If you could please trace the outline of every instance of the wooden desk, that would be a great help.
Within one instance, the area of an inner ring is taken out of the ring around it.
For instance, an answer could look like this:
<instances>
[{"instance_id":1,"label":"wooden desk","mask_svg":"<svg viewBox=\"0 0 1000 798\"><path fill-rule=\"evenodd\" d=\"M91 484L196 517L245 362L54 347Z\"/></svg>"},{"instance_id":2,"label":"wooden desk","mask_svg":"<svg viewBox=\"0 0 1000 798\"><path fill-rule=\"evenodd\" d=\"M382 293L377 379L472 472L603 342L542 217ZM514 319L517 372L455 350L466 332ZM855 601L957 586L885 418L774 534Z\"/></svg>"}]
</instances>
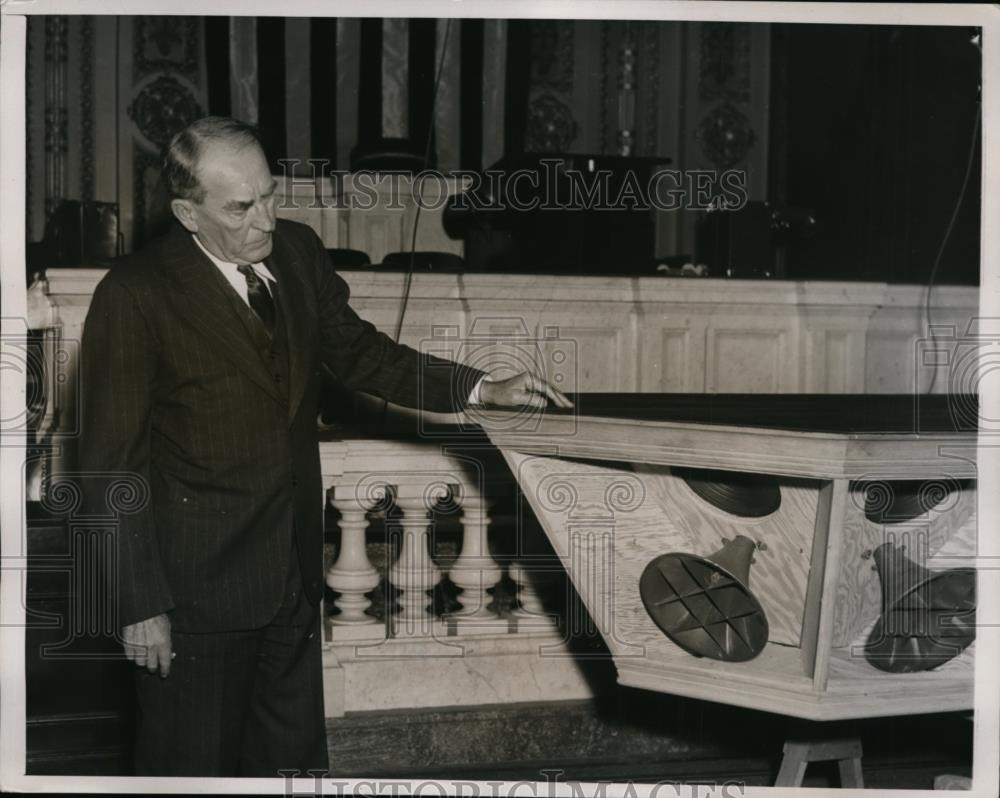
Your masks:
<instances>
[{"instance_id":1,"label":"wooden desk","mask_svg":"<svg viewBox=\"0 0 1000 798\"><path fill-rule=\"evenodd\" d=\"M904 545L906 555L919 565L936 569L968 566L975 551L976 397L634 394L580 394L573 412L482 412L475 417L504 456L613 655L622 684L814 719L834 719L968 709L973 703L973 646L932 670L913 673L888 673L869 664L862 650L882 610L881 583L871 553L886 541ZM741 534L756 542L748 584L767 614L769 639L758 656L742 663L694 657L671 641L652 620L639 596L639 577L650 560L672 551L708 556ZM692 469L713 469L722 480L752 474L779 499L777 509L755 518L712 503L691 487Z\"/></svg>"}]
</instances>

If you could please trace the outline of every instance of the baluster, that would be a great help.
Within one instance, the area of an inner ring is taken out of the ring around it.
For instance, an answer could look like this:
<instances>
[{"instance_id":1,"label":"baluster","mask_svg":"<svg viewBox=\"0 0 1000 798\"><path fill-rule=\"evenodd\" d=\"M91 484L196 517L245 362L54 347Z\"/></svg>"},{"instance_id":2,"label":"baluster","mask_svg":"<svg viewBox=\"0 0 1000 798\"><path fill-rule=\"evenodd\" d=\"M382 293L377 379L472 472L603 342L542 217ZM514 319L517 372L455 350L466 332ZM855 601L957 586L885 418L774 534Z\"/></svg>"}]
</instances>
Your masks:
<instances>
[{"instance_id":1,"label":"baluster","mask_svg":"<svg viewBox=\"0 0 1000 798\"><path fill-rule=\"evenodd\" d=\"M372 603L365 595L379 585L379 575L368 559L365 535L368 524L366 516L369 504L358 496L358 489L353 485L344 485L333 488L331 503L341 514L341 545L337 560L327 573L326 583L341 595L335 601L335 605L341 612L330 619L333 624L344 625L372 624L377 620L364 612ZM370 498L377 501L385 497L386 490L383 486L370 492Z\"/></svg>"},{"instance_id":2,"label":"baluster","mask_svg":"<svg viewBox=\"0 0 1000 798\"><path fill-rule=\"evenodd\" d=\"M440 481L426 485L398 485L395 502L401 511L401 518L396 521L401 529L402 537L399 557L390 569L389 573L392 584L402 591L397 599L400 609L394 619L398 627L403 624L407 633L416 631L416 624L420 622L422 631L426 631L434 618L429 606L431 601L428 592L438 584L442 577L439 569L430 555L429 539L431 510L435 503L449 494L448 486Z\"/></svg>"},{"instance_id":3,"label":"baluster","mask_svg":"<svg viewBox=\"0 0 1000 798\"><path fill-rule=\"evenodd\" d=\"M549 624L555 623L555 617L546 611L545 606L544 596L551 591L553 584L553 574L549 571L543 571L523 564L519 561L515 560L508 565L508 573L510 577L516 584L516 595L520 606L510 611L512 615L522 621L532 620L538 623Z\"/></svg>"},{"instance_id":4,"label":"baluster","mask_svg":"<svg viewBox=\"0 0 1000 798\"><path fill-rule=\"evenodd\" d=\"M462 609L450 614L461 619L494 619L498 615L487 608L492 598L487 591L498 583L502 575L501 569L491 556L488 545L489 506L494 503L492 499L475 494L471 495L463 489L461 522L463 526L463 540L460 554L449 571L450 581L463 590L458 598Z\"/></svg>"}]
</instances>

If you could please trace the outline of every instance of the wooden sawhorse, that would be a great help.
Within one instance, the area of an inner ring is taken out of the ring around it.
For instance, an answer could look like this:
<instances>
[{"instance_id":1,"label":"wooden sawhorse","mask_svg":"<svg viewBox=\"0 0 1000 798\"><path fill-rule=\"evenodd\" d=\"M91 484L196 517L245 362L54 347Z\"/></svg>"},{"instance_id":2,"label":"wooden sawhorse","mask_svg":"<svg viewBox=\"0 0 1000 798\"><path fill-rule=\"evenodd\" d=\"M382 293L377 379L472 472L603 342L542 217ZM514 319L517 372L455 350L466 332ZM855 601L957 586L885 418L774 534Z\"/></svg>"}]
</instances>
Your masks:
<instances>
[{"instance_id":1,"label":"wooden sawhorse","mask_svg":"<svg viewBox=\"0 0 1000 798\"><path fill-rule=\"evenodd\" d=\"M860 739L854 738L845 739L804 741L794 740L785 741L782 762L774 786L801 786L808 762L837 760L842 788L863 788L862 757L862 747Z\"/></svg>"}]
</instances>

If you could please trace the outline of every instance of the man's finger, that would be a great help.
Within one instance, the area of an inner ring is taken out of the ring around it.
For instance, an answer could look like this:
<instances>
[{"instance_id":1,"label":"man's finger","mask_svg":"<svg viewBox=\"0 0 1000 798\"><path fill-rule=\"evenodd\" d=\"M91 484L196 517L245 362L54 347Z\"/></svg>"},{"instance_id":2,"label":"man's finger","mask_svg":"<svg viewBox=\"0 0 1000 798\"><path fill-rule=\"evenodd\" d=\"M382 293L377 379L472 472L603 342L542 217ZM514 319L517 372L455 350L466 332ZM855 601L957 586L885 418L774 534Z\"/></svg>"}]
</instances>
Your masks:
<instances>
[{"instance_id":1,"label":"man's finger","mask_svg":"<svg viewBox=\"0 0 1000 798\"><path fill-rule=\"evenodd\" d=\"M145 627L141 625L137 629L134 639L139 651L136 660L136 664L141 667L149 668L153 657L153 652L151 648L148 644L148 637Z\"/></svg>"},{"instance_id":2,"label":"man's finger","mask_svg":"<svg viewBox=\"0 0 1000 798\"><path fill-rule=\"evenodd\" d=\"M573 404L564 393L550 386L549 387L550 391L549 396L551 397L558 407L565 409L573 408Z\"/></svg>"},{"instance_id":3,"label":"man's finger","mask_svg":"<svg viewBox=\"0 0 1000 798\"><path fill-rule=\"evenodd\" d=\"M546 395L557 407L564 408L572 407L572 404L563 394L553 387L546 381L529 374L529 388L536 393Z\"/></svg>"},{"instance_id":4,"label":"man's finger","mask_svg":"<svg viewBox=\"0 0 1000 798\"><path fill-rule=\"evenodd\" d=\"M545 408L547 405L547 401L545 397L535 392L525 392L525 398L522 404L525 406L536 408Z\"/></svg>"},{"instance_id":5,"label":"man's finger","mask_svg":"<svg viewBox=\"0 0 1000 798\"><path fill-rule=\"evenodd\" d=\"M145 645L145 637L140 631L133 628L127 628L124 635L124 648L128 659L132 661L138 666L145 666L147 653Z\"/></svg>"},{"instance_id":6,"label":"man's finger","mask_svg":"<svg viewBox=\"0 0 1000 798\"><path fill-rule=\"evenodd\" d=\"M159 654L159 660L160 674L162 678L166 678L170 672L173 657L170 643L169 641L157 647Z\"/></svg>"}]
</instances>

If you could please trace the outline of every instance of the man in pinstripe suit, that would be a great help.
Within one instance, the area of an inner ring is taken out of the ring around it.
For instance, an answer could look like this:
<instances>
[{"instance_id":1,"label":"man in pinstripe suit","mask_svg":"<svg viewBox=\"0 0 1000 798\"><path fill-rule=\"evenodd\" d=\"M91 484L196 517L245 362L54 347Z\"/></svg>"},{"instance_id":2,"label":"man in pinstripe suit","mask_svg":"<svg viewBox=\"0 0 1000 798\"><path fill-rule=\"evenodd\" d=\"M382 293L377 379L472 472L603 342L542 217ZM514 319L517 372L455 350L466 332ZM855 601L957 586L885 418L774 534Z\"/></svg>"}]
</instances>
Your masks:
<instances>
[{"instance_id":1,"label":"man in pinstripe suit","mask_svg":"<svg viewBox=\"0 0 1000 798\"><path fill-rule=\"evenodd\" d=\"M114 266L95 290L85 328L81 371L82 417L81 471L137 474L149 486L150 500L139 512L121 517L118 535L118 610L126 652L137 664L136 770L139 775L277 776L279 769L326 770L327 762L322 693L318 604L323 588L321 486L316 427L320 368L325 364L344 385L402 404L440 411L458 410L471 400L500 405L569 405L562 394L527 373L504 381L486 381L482 372L442 360L428 360L373 329L350 309L348 285L332 270L319 238L307 227L274 218L275 183L253 129L231 119L209 117L194 123L171 141L163 169L177 223L166 236Z\"/></svg>"}]
</instances>

